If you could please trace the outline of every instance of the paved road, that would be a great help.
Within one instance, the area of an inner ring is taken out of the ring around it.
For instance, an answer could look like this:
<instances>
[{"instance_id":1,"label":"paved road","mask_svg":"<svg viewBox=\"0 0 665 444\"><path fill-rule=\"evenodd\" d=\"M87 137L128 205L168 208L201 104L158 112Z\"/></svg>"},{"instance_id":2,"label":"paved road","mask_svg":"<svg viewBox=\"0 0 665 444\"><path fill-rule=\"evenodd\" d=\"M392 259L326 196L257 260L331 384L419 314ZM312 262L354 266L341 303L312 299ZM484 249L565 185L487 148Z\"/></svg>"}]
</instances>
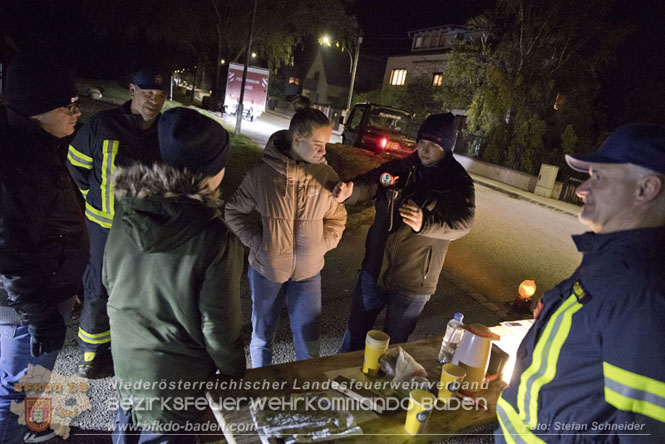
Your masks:
<instances>
[{"instance_id":1,"label":"paved road","mask_svg":"<svg viewBox=\"0 0 665 444\"><path fill-rule=\"evenodd\" d=\"M266 112L254 122L243 120L241 126L241 134L245 135L252 139L261 147L265 147L270 135L282 129L288 129L289 123L289 119L271 112ZM236 120L234 116L223 115L224 121L232 127L235 127ZM329 143L341 143L341 137L337 134L333 134Z\"/></svg>"},{"instance_id":2,"label":"paved road","mask_svg":"<svg viewBox=\"0 0 665 444\"><path fill-rule=\"evenodd\" d=\"M476 217L474 227L469 235L451 244L444 268L458 279L475 288L486 297L496 301L507 301L515 298L519 283L526 279L535 280L539 294L552 287L571 274L582 258L570 238L572 234L584 232L585 228L574 216L519 199L477 184L476 189Z\"/></svg>"}]
</instances>

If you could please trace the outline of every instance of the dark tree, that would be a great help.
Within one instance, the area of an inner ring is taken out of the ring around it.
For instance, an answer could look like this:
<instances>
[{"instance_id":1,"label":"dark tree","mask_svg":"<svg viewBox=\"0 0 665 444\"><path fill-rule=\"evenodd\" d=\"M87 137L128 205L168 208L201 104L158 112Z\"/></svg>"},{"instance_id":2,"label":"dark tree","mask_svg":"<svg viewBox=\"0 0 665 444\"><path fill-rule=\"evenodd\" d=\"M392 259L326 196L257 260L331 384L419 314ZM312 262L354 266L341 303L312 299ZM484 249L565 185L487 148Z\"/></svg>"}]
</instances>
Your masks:
<instances>
[{"instance_id":1,"label":"dark tree","mask_svg":"<svg viewBox=\"0 0 665 444\"><path fill-rule=\"evenodd\" d=\"M188 50L213 74L213 92L219 91L220 60L244 62L253 2L245 0L143 0L139 2L131 0L116 0L109 2L83 0L88 20L101 35L121 31L128 38L145 38ZM259 0L253 35L252 51L272 69L293 62L293 51L304 39L315 38L324 33L330 34L343 44L353 40L358 31L356 17L349 12L352 5L346 0L302 0L295 2L284 0Z\"/></svg>"}]
</instances>

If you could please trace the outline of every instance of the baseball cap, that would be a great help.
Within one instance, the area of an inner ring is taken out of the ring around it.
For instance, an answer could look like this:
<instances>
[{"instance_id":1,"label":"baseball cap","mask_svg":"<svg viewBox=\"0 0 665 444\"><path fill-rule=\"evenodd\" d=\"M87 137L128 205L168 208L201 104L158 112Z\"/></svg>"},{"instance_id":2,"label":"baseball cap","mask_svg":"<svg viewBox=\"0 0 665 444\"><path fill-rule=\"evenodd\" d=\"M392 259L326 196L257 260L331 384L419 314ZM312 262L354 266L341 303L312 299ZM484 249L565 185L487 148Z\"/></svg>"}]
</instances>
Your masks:
<instances>
[{"instance_id":1,"label":"baseball cap","mask_svg":"<svg viewBox=\"0 0 665 444\"><path fill-rule=\"evenodd\" d=\"M158 90L166 91L168 80L164 73L158 69L153 67L148 67L140 70L135 74L131 84L133 84L141 89Z\"/></svg>"},{"instance_id":2,"label":"baseball cap","mask_svg":"<svg viewBox=\"0 0 665 444\"><path fill-rule=\"evenodd\" d=\"M574 170L587 173L591 164L619 164L630 163L652 170L661 174L665 174L665 127L655 124L634 123L621 126L615 129L596 152L591 154L566 155L565 159L568 165Z\"/></svg>"}]
</instances>

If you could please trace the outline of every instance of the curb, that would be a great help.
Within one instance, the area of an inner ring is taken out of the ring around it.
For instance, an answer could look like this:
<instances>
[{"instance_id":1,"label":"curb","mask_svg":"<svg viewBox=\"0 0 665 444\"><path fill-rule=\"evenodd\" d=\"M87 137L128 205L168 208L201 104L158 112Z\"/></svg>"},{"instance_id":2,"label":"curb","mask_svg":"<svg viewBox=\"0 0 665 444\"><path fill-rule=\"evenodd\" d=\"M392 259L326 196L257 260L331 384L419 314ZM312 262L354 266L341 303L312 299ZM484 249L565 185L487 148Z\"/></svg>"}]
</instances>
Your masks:
<instances>
[{"instance_id":1,"label":"curb","mask_svg":"<svg viewBox=\"0 0 665 444\"><path fill-rule=\"evenodd\" d=\"M572 212L568 210L564 209L527 197L522 194L513 192L500 187L482 181L475 178L473 178L474 183L491 189L502 193L507 195L512 198L528 201L528 202L565 214L575 217L577 217L577 213Z\"/></svg>"}]
</instances>

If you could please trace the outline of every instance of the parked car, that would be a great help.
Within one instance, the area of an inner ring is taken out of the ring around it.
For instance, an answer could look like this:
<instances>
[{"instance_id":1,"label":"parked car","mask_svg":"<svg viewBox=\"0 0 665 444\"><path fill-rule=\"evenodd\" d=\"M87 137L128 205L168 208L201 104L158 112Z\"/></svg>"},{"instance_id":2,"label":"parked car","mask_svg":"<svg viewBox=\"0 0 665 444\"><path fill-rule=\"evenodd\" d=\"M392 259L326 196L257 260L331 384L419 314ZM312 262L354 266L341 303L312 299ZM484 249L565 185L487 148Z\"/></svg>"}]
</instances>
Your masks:
<instances>
[{"instance_id":1,"label":"parked car","mask_svg":"<svg viewBox=\"0 0 665 444\"><path fill-rule=\"evenodd\" d=\"M389 154L395 156L405 156L413 152L416 148L415 140L408 137L411 118L411 114L406 111L387 106L372 104L356 104L347 119L342 136L344 144L369 150L381 154Z\"/></svg>"}]
</instances>

